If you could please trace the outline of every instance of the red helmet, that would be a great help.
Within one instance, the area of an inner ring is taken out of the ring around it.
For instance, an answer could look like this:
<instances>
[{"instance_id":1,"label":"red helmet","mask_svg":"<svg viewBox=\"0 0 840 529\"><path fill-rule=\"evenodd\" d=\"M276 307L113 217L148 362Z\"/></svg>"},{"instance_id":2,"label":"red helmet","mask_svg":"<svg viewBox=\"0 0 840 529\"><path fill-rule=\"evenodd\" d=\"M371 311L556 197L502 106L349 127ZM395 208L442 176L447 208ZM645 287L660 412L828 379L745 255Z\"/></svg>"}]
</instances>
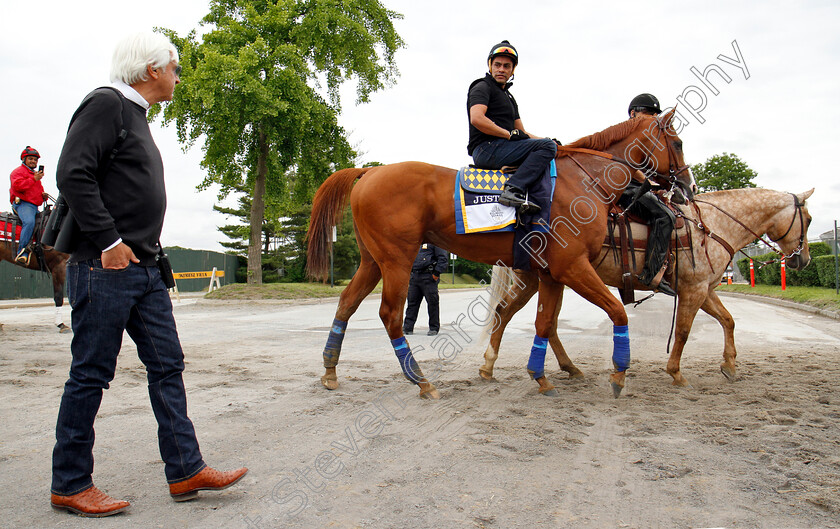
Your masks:
<instances>
[{"instance_id":1,"label":"red helmet","mask_svg":"<svg viewBox=\"0 0 840 529\"><path fill-rule=\"evenodd\" d=\"M35 156L36 158L40 158L40 155L37 150L29 146L25 146L27 147L22 151L21 156L21 161L22 161L28 156Z\"/></svg>"}]
</instances>

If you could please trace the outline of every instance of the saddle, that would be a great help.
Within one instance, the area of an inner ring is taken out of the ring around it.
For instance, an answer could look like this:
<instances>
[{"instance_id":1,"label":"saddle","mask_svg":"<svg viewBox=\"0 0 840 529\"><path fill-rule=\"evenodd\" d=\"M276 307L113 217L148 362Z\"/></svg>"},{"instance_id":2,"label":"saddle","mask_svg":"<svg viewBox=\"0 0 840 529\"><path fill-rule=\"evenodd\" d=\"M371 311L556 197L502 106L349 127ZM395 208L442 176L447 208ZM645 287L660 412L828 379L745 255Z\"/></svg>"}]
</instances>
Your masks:
<instances>
[{"instance_id":1,"label":"saddle","mask_svg":"<svg viewBox=\"0 0 840 529\"><path fill-rule=\"evenodd\" d=\"M650 233L649 223L640 217L629 212L615 203L609 214L607 232L602 245L608 249L595 267L597 269L607 256L612 253L614 261L621 264L622 274L622 286L619 291L622 302L626 305L635 302L634 272L637 268L636 254L641 252L641 261L644 262ZM668 251L668 257L663 268L656 277L660 279L666 275L673 285L673 277L676 272L673 257L677 251L691 250L692 244L690 231L686 230L683 235L679 235L679 230L685 228L685 221L680 210L668 201L661 201L676 217L675 225L671 235Z\"/></svg>"},{"instance_id":2,"label":"saddle","mask_svg":"<svg viewBox=\"0 0 840 529\"><path fill-rule=\"evenodd\" d=\"M540 213L528 214L517 213L517 209L498 204L498 197L501 193L507 180L516 168L509 167L499 170L469 166L461 168L456 175L454 203L455 207L456 233L461 234L514 231L514 267L526 270L530 269L531 254L528 249L519 244L533 231L547 231L549 225L550 205L557 173L553 160L546 169L545 176L532 185L529 191L530 200L540 206Z\"/></svg>"},{"instance_id":3,"label":"saddle","mask_svg":"<svg viewBox=\"0 0 840 529\"><path fill-rule=\"evenodd\" d=\"M5 243L10 245L12 249L12 256L17 255L20 249L19 246L20 235L22 228L22 222L20 218L13 210L9 212L0 212L0 243ZM51 208L48 204L43 211L39 211L36 216L35 227L29 246L37 258L41 270L46 271L41 238L51 212Z\"/></svg>"}]
</instances>

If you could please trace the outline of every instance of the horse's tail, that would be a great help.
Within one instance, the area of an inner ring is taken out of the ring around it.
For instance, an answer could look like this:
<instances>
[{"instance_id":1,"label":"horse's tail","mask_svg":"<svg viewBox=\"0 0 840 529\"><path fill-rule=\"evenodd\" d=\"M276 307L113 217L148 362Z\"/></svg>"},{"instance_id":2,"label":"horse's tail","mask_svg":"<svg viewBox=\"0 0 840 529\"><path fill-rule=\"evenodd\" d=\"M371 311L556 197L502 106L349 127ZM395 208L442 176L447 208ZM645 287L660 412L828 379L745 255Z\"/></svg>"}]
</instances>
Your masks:
<instances>
[{"instance_id":1,"label":"horse's tail","mask_svg":"<svg viewBox=\"0 0 840 529\"><path fill-rule=\"evenodd\" d=\"M329 176L318 189L314 197L307 238L308 243L306 272L308 276L318 279L325 279L328 273L329 261L329 251L331 244L332 227L337 225L342 216L351 190L356 179L360 178L370 168L348 168L336 172Z\"/></svg>"}]
</instances>

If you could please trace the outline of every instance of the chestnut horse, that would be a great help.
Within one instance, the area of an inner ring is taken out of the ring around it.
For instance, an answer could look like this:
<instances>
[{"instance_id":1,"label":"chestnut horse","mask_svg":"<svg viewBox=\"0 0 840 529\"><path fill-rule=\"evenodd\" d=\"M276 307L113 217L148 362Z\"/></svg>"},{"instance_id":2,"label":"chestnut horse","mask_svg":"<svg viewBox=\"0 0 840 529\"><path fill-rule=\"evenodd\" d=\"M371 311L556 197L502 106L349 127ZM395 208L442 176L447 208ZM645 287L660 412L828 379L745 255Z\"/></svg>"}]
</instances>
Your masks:
<instances>
[{"instance_id":1,"label":"chestnut horse","mask_svg":"<svg viewBox=\"0 0 840 529\"><path fill-rule=\"evenodd\" d=\"M66 276L66 265L69 258L68 254L45 248L43 252L47 272L51 275L56 309L55 316L55 324L62 333L70 331L70 327L66 326L62 320L60 309L63 305L64 297L64 288ZM24 266L15 262L15 254L16 243L0 238L0 261L7 261L19 266ZM42 270L33 251L29 264L23 268L38 271ZM39 226L46 226L46 218ZM43 215L49 215L46 210Z\"/></svg>"},{"instance_id":2,"label":"chestnut horse","mask_svg":"<svg viewBox=\"0 0 840 529\"><path fill-rule=\"evenodd\" d=\"M805 201L813 194L813 189L796 195L764 189L751 188L704 193L696 197L697 210L688 206L680 206L693 242L692 255L684 248L677 259L678 279L671 284L676 284L678 297L675 338L666 370L673 378L673 385L684 386L688 384L680 370L680 359L698 309L701 309L719 322L724 332L724 347L721 371L730 381L736 378L734 331L734 320L714 291L734 253L764 234L780 246L788 269L800 270L810 263L807 228L811 221ZM532 272L516 271L513 283L504 293L495 309L495 323L484 357L485 362L479 371L482 378L491 379L503 332L513 315L523 307L538 289L538 276ZM615 251L605 245L598 260L602 263L597 267L598 276L608 285L620 288L623 283L621 262L608 255ZM557 334L557 319L563 295L555 308L554 321L549 340L560 367L573 378L583 377L583 373L569 359ZM637 250L635 273L639 273L644 264L644 250ZM635 238L644 238L644 225L634 225ZM715 238L706 237L697 223L707 226ZM638 290L650 290L636 280L634 287ZM675 230L679 236L684 230Z\"/></svg>"},{"instance_id":3,"label":"chestnut horse","mask_svg":"<svg viewBox=\"0 0 840 529\"><path fill-rule=\"evenodd\" d=\"M307 272L316 279L327 276L332 226L337 225L349 195L361 259L357 272L341 296L323 355L325 372L320 381L328 389L338 388L336 369L347 321L382 278L383 286L379 313L406 378L420 387L420 397L439 398L439 393L421 371L402 332L402 317L412 262L421 243L430 243L473 261L511 266L513 259L513 233L503 232L457 235L456 230L454 195L456 170L417 162L404 162L391 165L340 170L326 179L315 194L308 234ZM629 363L628 319L624 308L598 277L591 262L598 257L606 230L608 212L639 168L667 186L679 181L686 189L693 183L682 156L682 143L671 125L673 111L659 117L639 116L560 148L556 160L558 177L551 206L551 231L530 240L533 266L538 268L540 301L545 308L537 314L535 345L528 368L543 394L556 394L543 373L545 343L556 318L554 308L565 284L606 312L616 327L616 371L610 376L616 396L624 384L625 371Z\"/></svg>"}]
</instances>

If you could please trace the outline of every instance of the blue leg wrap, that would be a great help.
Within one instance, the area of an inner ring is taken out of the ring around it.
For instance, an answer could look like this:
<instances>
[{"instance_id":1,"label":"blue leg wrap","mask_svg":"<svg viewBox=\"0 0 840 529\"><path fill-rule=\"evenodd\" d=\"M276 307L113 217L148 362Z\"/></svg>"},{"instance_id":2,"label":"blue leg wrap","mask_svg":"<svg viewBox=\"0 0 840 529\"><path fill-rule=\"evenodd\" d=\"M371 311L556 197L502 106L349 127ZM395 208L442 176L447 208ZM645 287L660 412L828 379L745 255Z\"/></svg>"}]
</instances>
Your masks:
<instances>
[{"instance_id":1,"label":"blue leg wrap","mask_svg":"<svg viewBox=\"0 0 840 529\"><path fill-rule=\"evenodd\" d=\"M528 372L535 380L544 376L544 367L548 338L542 338L538 336L535 336L527 367Z\"/></svg>"},{"instance_id":2,"label":"blue leg wrap","mask_svg":"<svg viewBox=\"0 0 840 529\"><path fill-rule=\"evenodd\" d=\"M630 351L629 332L627 324L622 326L614 326L614 335L613 339L614 343L613 358L613 362L616 368L619 372L623 372L629 367L630 361Z\"/></svg>"},{"instance_id":3,"label":"blue leg wrap","mask_svg":"<svg viewBox=\"0 0 840 529\"><path fill-rule=\"evenodd\" d=\"M413 383L417 384L423 380L423 374L415 360L405 337L401 337L391 341L403 372L406 379Z\"/></svg>"},{"instance_id":4,"label":"blue leg wrap","mask_svg":"<svg viewBox=\"0 0 840 529\"><path fill-rule=\"evenodd\" d=\"M334 319L323 354L324 362L324 366L327 368L332 368L336 366L340 357L341 346L345 333L347 322Z\"/></svg>"}]
</instances>

